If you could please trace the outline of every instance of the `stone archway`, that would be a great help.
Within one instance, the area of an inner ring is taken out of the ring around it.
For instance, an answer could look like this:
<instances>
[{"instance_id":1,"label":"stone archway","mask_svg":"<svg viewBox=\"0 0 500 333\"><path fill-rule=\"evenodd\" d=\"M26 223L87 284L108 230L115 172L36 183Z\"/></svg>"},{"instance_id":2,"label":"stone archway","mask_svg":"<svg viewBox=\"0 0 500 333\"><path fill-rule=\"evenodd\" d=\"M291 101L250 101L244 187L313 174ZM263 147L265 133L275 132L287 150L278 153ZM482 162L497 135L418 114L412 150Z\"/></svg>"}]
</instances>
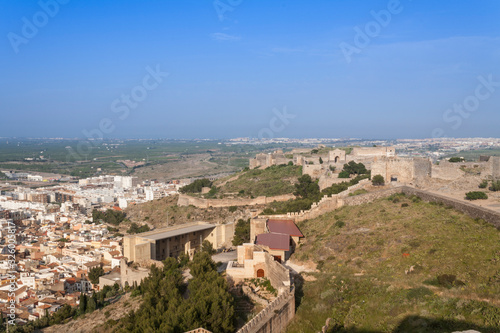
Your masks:
<instances>
[{"instance_id":1,"label":"stone archway","mask_svg":"<svg viewBox=\"0 0 500 333\"><path fill-rule=\"evenodd\" d=\"M341 157L337 156L334 158L334 162L337 163L338 163L338 162L340 158Z\"/></svg>"}]
</instances>

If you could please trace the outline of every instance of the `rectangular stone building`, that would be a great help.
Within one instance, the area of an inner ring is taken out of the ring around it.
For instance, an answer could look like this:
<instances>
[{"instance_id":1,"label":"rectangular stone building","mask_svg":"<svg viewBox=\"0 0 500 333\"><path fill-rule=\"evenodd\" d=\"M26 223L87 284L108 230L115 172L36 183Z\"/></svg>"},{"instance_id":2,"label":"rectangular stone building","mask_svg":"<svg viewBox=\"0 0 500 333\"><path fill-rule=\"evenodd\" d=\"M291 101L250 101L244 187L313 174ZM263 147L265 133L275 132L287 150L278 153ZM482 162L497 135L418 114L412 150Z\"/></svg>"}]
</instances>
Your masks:
<instances>
[{"instance_id":1,"label":"rectangular stone building","mask_svg":"<svg viewBox=\"0 0 500 333\"><path fill-rule=\"evenodd\" d=\"M218 225L201 222L195 222L177 226L169 227L134 235L129 235L124 237L124 256L130 261L158 260L161 261L169 257L178 257L181 253L185 253L191 256L197 251L201 250L202 241L207 240L211 242L214 248L216 248L229 243L234 235L234 228L233 224L225 225Z\"/></svg>"}]
</instances>

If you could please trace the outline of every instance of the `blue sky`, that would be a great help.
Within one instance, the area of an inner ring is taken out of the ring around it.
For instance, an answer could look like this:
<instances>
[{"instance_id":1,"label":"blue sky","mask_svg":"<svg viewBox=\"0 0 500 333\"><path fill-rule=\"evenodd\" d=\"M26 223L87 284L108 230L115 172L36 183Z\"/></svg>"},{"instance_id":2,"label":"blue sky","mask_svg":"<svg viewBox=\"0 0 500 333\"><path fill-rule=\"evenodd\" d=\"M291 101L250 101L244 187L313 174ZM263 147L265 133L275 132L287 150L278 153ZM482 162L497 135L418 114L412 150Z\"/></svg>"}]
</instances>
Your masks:
<instances>
[{"instance_id":1,"label":"blue sky","mask_svg":"<svg viewBox=\"0 0 500 333\"><path fill-rule=\"evenodd\" d=\"M500 1L428 1L424 0L378 1L260 1L256 0L178 1L163 0L123 1L64 0L20 1L1 0L0 41L0 106L2 118L0 137L71 137L100 136L112 138L174 138L301 137L423 138L435 136L464 137L472 136L499 137L500 116L500 76ZM390 14L380 23L376 21L372 12ZM355 52L346 57L341 45L357 48ZM458 111L452 106L466 103L471 111ZM164 72L156 82L149 71ZM134 93L128 106L122 97ZM279 119L284 110L291 116ZM474 97L479 88L481 99ZM356 37L360 29L365 37ZM484 87L484 80L494 82Z\"/></svg>"}]
</instances>

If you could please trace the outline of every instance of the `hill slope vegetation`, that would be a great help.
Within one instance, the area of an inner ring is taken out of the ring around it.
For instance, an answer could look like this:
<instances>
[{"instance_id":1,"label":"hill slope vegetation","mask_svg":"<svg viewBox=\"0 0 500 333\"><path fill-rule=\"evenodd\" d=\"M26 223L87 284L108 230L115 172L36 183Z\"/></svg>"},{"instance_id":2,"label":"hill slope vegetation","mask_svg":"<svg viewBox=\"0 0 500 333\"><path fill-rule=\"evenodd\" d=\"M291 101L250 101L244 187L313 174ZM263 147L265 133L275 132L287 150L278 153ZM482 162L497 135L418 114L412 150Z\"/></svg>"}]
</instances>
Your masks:
<instances>
[{"instance_id":1,"label":"hill slope vegetation","mask_svg":"<svg viewBox=\"0 0 500 333\"><path fill-rule=\"evenodd\" d=\"M483 333L500 331L500 235L498 230L481 220L475 220L450 208L422 201L418 198L394 195L389 198L358 206L346 207L315 219L299 223L299 227L306 237L291 259L297 262L317 262L317 272L303 274L297 278L297 314L287 332L320 331L327 318L331 318L329 332L448 332L459 330L476 329Z\"/></svg>"}]
</instances>

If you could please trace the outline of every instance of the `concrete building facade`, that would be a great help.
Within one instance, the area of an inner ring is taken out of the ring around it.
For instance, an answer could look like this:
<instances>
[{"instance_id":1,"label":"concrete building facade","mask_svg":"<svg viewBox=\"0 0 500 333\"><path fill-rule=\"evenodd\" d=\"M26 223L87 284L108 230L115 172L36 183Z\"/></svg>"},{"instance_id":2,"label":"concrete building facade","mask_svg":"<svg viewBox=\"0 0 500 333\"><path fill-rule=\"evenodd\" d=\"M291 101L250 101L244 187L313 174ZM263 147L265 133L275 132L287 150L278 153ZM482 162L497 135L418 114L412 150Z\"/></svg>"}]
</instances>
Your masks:
<instances>
[{"instance_id":1,"label":"concrete building facade","mask_svg":"<svg viewBox=\"0 0 500 333\"><path fill-rule=\"evenodd\" d=\"M162 261L169 257L178 257L180 254L185 253L192 257L195 252L199 251L204 240L210 241L215 248L228 244L234 236L234 224L218 225L201 222L192 223L160 229L134 235L129 235L124 237L124 256L130 261L136 261L155 260Z\"/></svg>"}]
</instances>

